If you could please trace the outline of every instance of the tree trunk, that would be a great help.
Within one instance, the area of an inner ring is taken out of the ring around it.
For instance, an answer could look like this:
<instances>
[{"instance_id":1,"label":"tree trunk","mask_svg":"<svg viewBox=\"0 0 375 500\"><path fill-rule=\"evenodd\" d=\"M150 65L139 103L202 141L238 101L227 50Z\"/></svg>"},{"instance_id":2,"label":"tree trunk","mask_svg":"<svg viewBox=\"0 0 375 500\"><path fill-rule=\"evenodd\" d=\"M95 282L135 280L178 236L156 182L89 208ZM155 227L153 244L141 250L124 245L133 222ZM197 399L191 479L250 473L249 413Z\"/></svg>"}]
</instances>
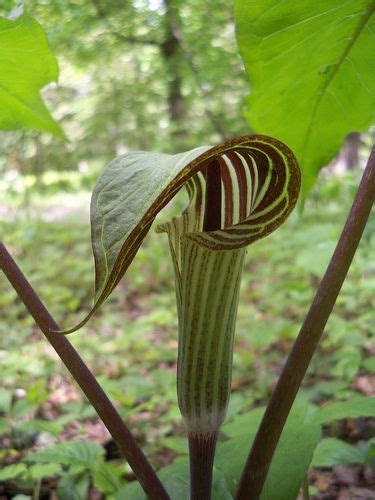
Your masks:
<instances>
[{"instance_id":1,"label":"tree trunk","mask_svg":"<svg viewBox=\"0 0 375 500\"><path fill-rule=\"evenodd\" d=\"M347 170L352 170L358 165L359 161L359 149L361 142L361 138L360 133L355 132L348 135L346 141L346 146L344 152L344 156Z\"/></svg>"},{"instance_id":2,"label":"tree trunk","mask_svg":"<svg viewBox=\"0 0 375 500\"><path fill-rule=\"evenodd\" d=\"M161 53L164 60L167 72L168 84L168 105L169 113L172 129L172 137L179 140L184 138L187 133L184 123L184 118L186 113L184 97L182 91L181 61L183 57L178 39L175 32L177 11L177 0L164 0L164 5L166 10L165 19L165 39L161 46Z\"/></svg>"}]
</instances>

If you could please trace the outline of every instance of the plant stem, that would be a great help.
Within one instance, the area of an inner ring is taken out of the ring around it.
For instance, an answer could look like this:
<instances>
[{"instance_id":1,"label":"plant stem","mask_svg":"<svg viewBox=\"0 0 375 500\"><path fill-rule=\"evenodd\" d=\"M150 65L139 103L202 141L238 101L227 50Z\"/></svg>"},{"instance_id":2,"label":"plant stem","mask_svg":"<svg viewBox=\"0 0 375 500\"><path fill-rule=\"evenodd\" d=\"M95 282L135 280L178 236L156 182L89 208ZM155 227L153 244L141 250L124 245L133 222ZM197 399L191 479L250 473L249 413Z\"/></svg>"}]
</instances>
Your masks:
<instances>
[{"instance_id":1,"label":"plant stem","mask_svg":"<svg viewBox=\"0 0 375 500\"><path fill-rule=\"evenodd\" d=\"M188 433L190 465L190 486L191 490L190 495L191 500L211 500L211 495L213 468L216 444L217 440L217 432L212 432L206 434Z\"/></svg>"},{"instance_id":2,"label":"plant stem","mask_svg":"<svg viewBox=\"0 0 375 500\"><path fill-rule=\"evenodd\" d=\"M66 337L52 332L60 329L6 249L3 243L0 243L0 267L3 271L30 313L90 402L94 407L120 449L136 476L138 480L148 497L153 500L169 500L169 496L160 481L155 472L117 411L89 369Z\"/></svg>"},{"instance_id":3,"label":"plant stem","mask_svg":"<svg viewBox=\"0 0 375 500\"><path fill-rule=\"evenodd\" d=\"M39 500L40 496L41 488L41 480L37 480L37 481L34 488L33 493L33 500Z\"/></svg>"},{"instance_id":4,"label":"plant stem","mask_svg":"<svg viewBox=\"0 0 375 500\"><path fill-rule=\"evenodd\" d=\"M236 498L238 500L258 500L260 496L272 459L285 423L300 386L333 308L359 243L375 198L375 148L373 148L354 201L336 248L310 308L278 381L259 428L244 468Z\"/></svg>"},{"instance_id":5,"label":"plant stem","mask_svg":"<svg viewBox=\"0 0 375 500\"><path fill-rule=\"evenodd\" d=\"M302 484L302 490L303 500L310 500L309 488L309 484L308 475L306 474Z\"/></svg>"}]
</instances>

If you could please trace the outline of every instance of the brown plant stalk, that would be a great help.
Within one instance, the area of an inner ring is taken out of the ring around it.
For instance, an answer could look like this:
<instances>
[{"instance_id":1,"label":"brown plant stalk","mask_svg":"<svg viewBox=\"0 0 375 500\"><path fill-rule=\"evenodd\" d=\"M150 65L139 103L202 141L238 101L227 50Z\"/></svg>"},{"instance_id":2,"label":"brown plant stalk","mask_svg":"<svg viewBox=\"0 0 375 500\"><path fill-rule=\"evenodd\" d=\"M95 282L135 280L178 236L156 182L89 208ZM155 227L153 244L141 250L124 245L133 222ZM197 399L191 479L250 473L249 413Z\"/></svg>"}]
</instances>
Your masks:
<instances>
[{"instance_id":1,"label":"brown plant stalk","mask_svg":"<svg viewBox=\"0 0 375 500\"><path fill-rule=\"evenodd\" d=\"M375 147L373 147L358 190L336 248L309 310L284 367L260 425L245 465L236 497L237 500L259 500L270 465L285 423L302 381L304 377L345 279L363 233L375 199Z\"/></svg>"},{"instance_id":2,"label":"brown plant stalk","mask_svg":"<svg viewBox=\"0 0 375 500\"><path fill-rule=\"evenodd\" d=\"M117 444L123 455L129 464L149 499L154 500L169 500L169 496L158 477L128 428L87 366L66 337L52 332L60 329L7 250L4 244L0 242L0 267L12 285L39 327L44 334L84 393L97 412L99 416Z\"/></svg>"}]
</instances>

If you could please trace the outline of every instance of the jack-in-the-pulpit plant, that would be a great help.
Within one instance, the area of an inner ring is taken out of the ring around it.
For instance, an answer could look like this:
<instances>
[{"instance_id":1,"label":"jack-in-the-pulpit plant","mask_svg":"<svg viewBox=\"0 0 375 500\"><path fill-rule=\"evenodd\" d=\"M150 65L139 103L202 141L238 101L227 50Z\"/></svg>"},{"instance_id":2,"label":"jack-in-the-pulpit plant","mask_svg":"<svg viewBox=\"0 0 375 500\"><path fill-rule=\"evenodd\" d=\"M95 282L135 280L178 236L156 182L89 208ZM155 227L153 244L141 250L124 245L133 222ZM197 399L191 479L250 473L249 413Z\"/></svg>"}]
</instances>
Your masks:
<instances>
[{"instance_id":1,"label":"jack-in-the-pulpit plant","mask_svg":"<svg viewBox=\"0 0 375 500\"><path fill-rule=\"evenodd\" d=\"M231 140L214 147L200 147L186 153L171 155L141 152L128 153L111 162L98 181L93 194L91 208L92 240L96 271L96 297L92 311L73 331L83 325L114 289L130 264L157 214L184 185L188 191L189 204L181 215L158 227L158 231L167 233L174 267L179 327L177 382L179 406L188 431L191 458L192 496L198 498L208 498L217 433L225 417L231 386L233 343L242 269L247 246L270 233L284 221L296 204L300 186L300 173L295 157L288 147L276 139L259 135L250 135Z\"/></svg>"}]
</instances>

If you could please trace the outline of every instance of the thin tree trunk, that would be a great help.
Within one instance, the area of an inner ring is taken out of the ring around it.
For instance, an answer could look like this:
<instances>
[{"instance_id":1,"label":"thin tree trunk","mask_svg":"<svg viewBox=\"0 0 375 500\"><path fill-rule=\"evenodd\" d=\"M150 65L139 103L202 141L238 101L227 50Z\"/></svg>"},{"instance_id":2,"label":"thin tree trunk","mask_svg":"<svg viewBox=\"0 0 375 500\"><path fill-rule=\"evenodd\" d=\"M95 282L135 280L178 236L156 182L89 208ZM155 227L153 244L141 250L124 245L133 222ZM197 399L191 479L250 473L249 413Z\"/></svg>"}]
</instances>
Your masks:
<instances>
[{"instance_id":1,"label":"thin tree trunk","mask_svg":"<svg viewBox=\"0 0 375 500\"><path fill-rule=\"evenodd\" d=\"M359 161L359 149L361 142L361 137L360 133L355 132L350 134L349 134L346 140L346 145L344 154L345 156L345 161L347 170L352 170L358 165Z\"/></svg>"},{"instance_id":2,"label":"thin tree trunk","mask_svg":"<svg viewBox=\"0 0 375 500\"><path fill-rule=\"evenodd\" d=\"M167 99L170 119L172 127L172 136L178 139L182 139L188 134L184 123L184 119L186 114L185 100L182 91L182 73L181 61L183 56L181 52L179 41L175 33L174 26L176 24L177 8L176 0L164 0L164 5L166 10L165 17L165 38L160 47L162 56L164 61L167 72L168 84L168 94Z\"/></svg>"}]
</instances>

